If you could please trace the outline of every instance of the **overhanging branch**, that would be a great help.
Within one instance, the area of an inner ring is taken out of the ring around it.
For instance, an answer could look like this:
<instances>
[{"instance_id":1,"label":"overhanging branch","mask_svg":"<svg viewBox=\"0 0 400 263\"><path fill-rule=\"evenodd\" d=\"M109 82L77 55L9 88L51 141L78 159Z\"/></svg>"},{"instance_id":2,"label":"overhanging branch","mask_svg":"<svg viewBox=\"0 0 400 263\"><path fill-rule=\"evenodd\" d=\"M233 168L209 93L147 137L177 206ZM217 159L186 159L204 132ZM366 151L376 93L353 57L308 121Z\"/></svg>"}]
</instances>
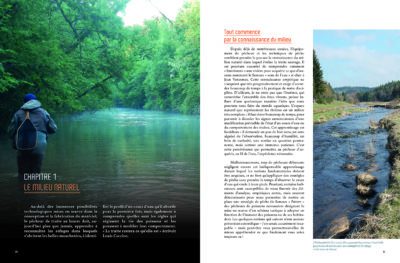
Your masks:
<instances>
[{"instance_id":1,"label":"overhanging branch","mask_svg":"<svg viewBox=\"0 0 400 263\"><path fill-rule=\"evenodd\" d=\"M93 85L77 96L77 100L78 99L84 96L90 92L101 86L101 85L113 77L114 76L110 75L98 82Z\"/></svg>"},{"instance_id":2,"label":"overhanging branch","mask_svg":"<svg viewBox=\"0 0 400 263\"><path fill-rule=\"evenodd\" d=\"M173 21L166 16L160 9L151 2L151 0L148 0L148 1L161 15L168 21L172 24L173 24Z\"/></svg>"}]
</instances>

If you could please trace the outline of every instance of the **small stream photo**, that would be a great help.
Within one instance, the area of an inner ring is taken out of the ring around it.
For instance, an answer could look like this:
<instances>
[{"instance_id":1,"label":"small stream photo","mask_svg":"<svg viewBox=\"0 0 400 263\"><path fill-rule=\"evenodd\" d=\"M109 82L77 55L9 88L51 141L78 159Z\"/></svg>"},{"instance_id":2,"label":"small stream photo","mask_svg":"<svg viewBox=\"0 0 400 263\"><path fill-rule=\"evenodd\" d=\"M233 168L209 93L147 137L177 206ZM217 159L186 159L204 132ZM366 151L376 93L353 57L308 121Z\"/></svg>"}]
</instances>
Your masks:
<instances>
[{"instance_id":1,"label":"small stream photo","mask_svg":"<svg viewBox=\"0 0 400 263\"><path fill-rule=\"evenodd\" d=\"M313 70L313 123L313 235L315 239L337 238L366 239L384 239L400 237L399 197L400 191L398 184L400 174L397 161L399 159L400 115L398 109L400 105L400 30L314 30Z\"/></svg>"}]
</instances>

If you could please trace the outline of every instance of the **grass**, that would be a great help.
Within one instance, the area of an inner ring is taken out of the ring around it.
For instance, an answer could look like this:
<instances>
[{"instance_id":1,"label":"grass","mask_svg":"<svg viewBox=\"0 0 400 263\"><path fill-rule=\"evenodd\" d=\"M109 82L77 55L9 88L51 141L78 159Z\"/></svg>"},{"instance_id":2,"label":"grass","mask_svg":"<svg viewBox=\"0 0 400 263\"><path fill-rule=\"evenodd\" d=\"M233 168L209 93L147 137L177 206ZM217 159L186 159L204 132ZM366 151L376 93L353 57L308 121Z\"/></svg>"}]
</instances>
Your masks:
<instances>
[{"instance_id":1,"label":"grass","mask_svg":"<svg viewBox=\"0 0 400 263\"><path fill-rule=\"evenodd\" d=\"M355 112L362 112L367 111L370 109L366 107L358 107L353 104L341 101L333 101L332 103L324 104L313 103L313 120L314 124L321 123L334 119L346 116Z\"/></svg>"},{"instance_id":2,"label":"grass","mask_svg":"<svg viewBox=\"0 0 400 263\"><path fill-rule=\"evenodd\" d=\"M390 154L390 160L392 165L392 169L390 177L390 185L383 193L379 195L379 202L375 210L373 215L368 215L364 216L363 223L359 228L351 234L350 238L368 238L391 239L396 239L400 238L400 111L396 111L383 120L384 125L389 132L388 143L388 147Z\"/></svg>"}]
</instances>

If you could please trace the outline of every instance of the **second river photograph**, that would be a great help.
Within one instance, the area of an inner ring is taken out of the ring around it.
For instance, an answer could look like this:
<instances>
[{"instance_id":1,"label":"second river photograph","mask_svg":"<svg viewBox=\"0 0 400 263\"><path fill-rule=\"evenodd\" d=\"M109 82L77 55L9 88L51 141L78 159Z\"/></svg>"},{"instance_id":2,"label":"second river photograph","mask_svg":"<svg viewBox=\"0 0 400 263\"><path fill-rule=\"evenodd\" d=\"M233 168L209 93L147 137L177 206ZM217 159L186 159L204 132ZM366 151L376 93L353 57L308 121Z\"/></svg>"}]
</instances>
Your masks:
<instances>
[{"instance_id":1,"label":"second river photograph","mask_svg":"<svg viewBox=\"0 0 400 263\"><path fill-rule=\"evenodd\" d=\"M313 133L313 158L314 162L313 189L313 207L314 239L334 238L367 239L388 239L400 237L399 203L400 155L400 73L400 30L314 30L313 70Z\"/></svg>"}]
</instances>

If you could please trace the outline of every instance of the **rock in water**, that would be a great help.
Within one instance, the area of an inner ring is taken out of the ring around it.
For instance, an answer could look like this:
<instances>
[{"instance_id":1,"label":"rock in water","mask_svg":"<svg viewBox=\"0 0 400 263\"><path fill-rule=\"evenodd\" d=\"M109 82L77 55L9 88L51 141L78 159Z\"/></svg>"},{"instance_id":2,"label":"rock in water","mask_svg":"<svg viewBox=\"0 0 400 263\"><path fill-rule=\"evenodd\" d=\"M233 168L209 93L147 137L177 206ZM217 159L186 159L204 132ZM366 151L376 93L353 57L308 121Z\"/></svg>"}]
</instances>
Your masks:
<instances>
[{"instance_id":1,"label":"rock in water","mask_svg":"<svg viewBox=\"0 0 400 263\"><path fill-rule=\"evenodd\" d=\"M352 171L357 170L358 167L355 165L351 163L348 163L344 165L343 168L344 169L348 171Z\"/></svg>"},{"instance_id":2,"label":"rock in water","mask_svg":"<svg viewBox=\"0 0 400 263\"><path fill-rule=\"evenodd\" d=\"M369 203L367 198L359 198L357 201L360 206L365 208L370 206L370 203Z\"/></svg>"},{"instance_id":3,"label":"rock in water","mask_svg":"<svg viewBox=\"0 0 400 263\"><path fill-rule=\"evenodd\" d=\"M358 184L356 188L356 192L361 196L365 197L372 196L375 192L373 188L369 186L361 184Z\"/></svg>"},{"instance_id":4,"label":"rock in water","mask_svg":"<svg viewBox=\"0 0 400 263\"><path fill-rule=\"evenodd\" d=\"M350 222L346 215L336 219L332 222L328 232L330 238L343 238L350 230Z\"/></svg>"},{"instance_id":5,"label":"rock in water","mask_svg":"<svg viewBox=\"0 0 400 263\"><path fill-rule=\"evenodd\" d=\"M373 172L377 171L378 167L379 166L375 163L371 163L368 167L367 173L368 172Z\"/></svg>"},{"instance_id":6,"label":"rock in water","mask_svg":"<svg viewBox=\"0 0 400 263\"><path fill-rule=\"evenodd\" d=\"M372 130L377 130L380 126L378 122L375 122L371 120L369 122L369 128Z\"/></svg>"},{"instance_id":7,"label":"rock in water","mask_svg":"<svg viewBox=\"0 0 400 263\"><path fill-rule=\"evenodd\" d=\"M367 186L373 184L375 184L377 182L377 178L374 176L370 174L366 173L360 173L362 174L358 174L356 178L357 184Z\"/></svg>"}]
</instances>

